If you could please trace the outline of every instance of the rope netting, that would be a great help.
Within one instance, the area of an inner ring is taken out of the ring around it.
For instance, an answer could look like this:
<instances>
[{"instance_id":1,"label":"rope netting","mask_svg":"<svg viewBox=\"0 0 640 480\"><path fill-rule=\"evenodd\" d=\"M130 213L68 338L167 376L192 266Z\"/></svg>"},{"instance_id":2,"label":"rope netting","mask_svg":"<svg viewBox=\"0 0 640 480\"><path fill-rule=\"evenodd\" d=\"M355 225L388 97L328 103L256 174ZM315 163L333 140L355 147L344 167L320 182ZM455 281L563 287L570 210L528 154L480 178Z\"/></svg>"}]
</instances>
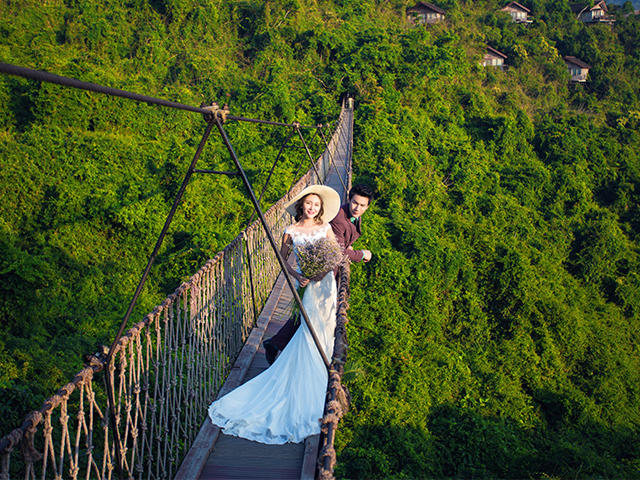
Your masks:
<instances>
[{"instance_id":1,"label":"rope netting","mask_svg":"<svg viewBox=\"0 0 640 480\"><path fill-rule=\"evenodd\" d=\"M0 440L0 480L12 478L107 479L116 477L116 449L118 447L123 469L132 478L149 479L172 478L206 416L207 408L222 385L269 295L281 269L261 223L256 220L141 321L129 329L119 340L108 366L105 352L92 355L90 363L45 403L41 409L28 415L21 426ZM274 237L279 238L292 219L283 208L287 202L309 184L324 182L332 168L347 185L350 179L352 112L343 106L332 136L310 170L275 204L264 215ZM115 425L119 432L120 446L115 445L105 389L104 375L109 375L115 404ZM334 160L339 151L348 153L343 172L337 172ZM338 309L346 317L346 298L342 295L345 306ZM348 277L340 290L348 288Z\"/></svg>"}]
</instances>

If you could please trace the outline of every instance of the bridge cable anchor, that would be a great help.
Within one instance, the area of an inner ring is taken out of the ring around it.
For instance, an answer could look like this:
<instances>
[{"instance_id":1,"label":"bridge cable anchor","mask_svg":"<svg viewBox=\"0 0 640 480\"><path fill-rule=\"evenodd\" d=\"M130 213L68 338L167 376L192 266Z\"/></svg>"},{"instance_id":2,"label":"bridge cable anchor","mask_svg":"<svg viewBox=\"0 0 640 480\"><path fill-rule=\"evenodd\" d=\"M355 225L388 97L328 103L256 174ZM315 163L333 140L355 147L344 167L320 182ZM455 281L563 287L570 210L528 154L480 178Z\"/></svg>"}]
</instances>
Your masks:
<instances>
[{"instance_id":1,"label":"bridge cable anchor","mask_svg":"<svg viewBox=\"0 0 640 480\"><path fill-rule=\"evenodd\" d=\"M204 120L208 123L214 122L216 118L220 119L221 123L225 123L230 112L229 107L226 103L221 109L217 102L212 102L210 106L204 102L200 105L200 109L207 110L207 113L203 113Z\"/></svg>"}]
</instances>

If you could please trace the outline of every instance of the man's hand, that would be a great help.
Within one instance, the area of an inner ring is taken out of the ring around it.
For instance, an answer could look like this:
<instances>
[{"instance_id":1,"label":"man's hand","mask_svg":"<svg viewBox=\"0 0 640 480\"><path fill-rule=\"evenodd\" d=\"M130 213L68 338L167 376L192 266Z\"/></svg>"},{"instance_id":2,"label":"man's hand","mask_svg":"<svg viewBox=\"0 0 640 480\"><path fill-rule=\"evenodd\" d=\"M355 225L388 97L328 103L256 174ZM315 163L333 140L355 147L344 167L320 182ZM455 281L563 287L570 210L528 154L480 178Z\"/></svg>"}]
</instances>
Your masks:
<instances>
[{"instance_id":1,"label":"man's hand","mask_svg":"<svg viewBox=\"0 0 640 480\"><path fill-rule=\"evenodd\" d=\"M364 262L368 262L371 260L372 256L372 255L371 251L367 250L362 250L363 254L363 260Z\"/></svg>"}]
</instances>

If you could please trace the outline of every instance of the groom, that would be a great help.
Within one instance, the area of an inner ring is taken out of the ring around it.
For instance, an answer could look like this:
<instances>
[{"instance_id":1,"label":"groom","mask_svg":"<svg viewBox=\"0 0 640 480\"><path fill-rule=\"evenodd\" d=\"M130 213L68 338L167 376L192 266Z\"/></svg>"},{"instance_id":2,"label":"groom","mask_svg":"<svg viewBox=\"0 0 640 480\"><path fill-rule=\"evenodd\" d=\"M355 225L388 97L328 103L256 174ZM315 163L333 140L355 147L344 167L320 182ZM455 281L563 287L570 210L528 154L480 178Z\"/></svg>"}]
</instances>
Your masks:
<instances>
[{"instance_id":1,"label":"groom","mask_svg":"<svg viewBox=\"0 0 640 480\"><path fill-rule=\"evenodd\" d=\"M368 208L373 197L373 191L368 185L358 184L351 188L348 196L349 200L346 204L342 205L337 215L330 223L337 240L349 260L353 262L370 261L372 255L369 250L355 250L350 246L361 236L361 217ZM293 336L299 324L291 317L279 331L272 337L263 342L266 358L270 366L275 360L279 350L283 350Z\"/></svg>"}]
</instances>

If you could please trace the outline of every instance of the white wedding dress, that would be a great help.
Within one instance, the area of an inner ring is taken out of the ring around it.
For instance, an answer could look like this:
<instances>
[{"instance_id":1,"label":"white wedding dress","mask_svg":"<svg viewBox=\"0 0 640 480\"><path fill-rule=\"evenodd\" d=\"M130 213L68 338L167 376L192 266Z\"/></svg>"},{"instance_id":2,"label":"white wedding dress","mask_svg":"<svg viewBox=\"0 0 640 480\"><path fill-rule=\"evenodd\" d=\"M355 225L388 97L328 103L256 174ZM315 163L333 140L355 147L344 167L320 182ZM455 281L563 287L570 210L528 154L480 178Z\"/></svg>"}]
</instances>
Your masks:
<instances>
[{"instance_id":1,"label":"white wedding dress","mask_svg":"<svg viewBox=\"0 0 640 480\"><path fill-rule=\"evenodd\" d=\"M209 408L209 416L214 424L220 426L224 433L267 444L283 444L289 442L301 442L308 436L320 433L320 420L323 414L328 378L327 370L305 322L301 318L301 325L285 348L268 369L211 404ZM326 355L330 360L333 350L336 315L337 288L333 272L329 272L319 281L311 281L304 291L303 304ZM291 225L284 230L292 237L294 248L304 242L312 242L328 235L330 227L327 223L308 234L302 233Z\"/></svg>"}]
</instances>

